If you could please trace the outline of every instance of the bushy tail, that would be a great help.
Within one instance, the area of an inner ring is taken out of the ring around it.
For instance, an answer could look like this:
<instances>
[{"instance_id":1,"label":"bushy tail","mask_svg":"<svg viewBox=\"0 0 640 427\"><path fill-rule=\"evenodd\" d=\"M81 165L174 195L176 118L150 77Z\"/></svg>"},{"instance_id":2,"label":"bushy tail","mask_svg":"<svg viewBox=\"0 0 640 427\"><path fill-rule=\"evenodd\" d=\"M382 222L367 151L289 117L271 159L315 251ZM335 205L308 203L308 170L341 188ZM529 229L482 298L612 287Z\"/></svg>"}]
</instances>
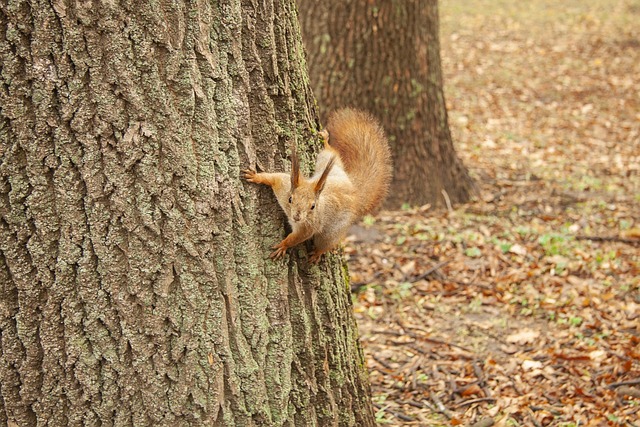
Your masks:
<instances>
[{"instance_id":1,"label":"bushy tail","mask_svg":"<svg viewBox=\"0 0 640 427\"><path fill-rule=\"evenodd\" d=\"M337 150L347 173L361 197L357 211L359 216L365 215L379 206L387 195L392 175L392 164L389 146L383 130L377 120L367 113L350 108L346 108L335 111L330 115L327 126L329 137L329 145Z\"/></svg>"}]
</instances>

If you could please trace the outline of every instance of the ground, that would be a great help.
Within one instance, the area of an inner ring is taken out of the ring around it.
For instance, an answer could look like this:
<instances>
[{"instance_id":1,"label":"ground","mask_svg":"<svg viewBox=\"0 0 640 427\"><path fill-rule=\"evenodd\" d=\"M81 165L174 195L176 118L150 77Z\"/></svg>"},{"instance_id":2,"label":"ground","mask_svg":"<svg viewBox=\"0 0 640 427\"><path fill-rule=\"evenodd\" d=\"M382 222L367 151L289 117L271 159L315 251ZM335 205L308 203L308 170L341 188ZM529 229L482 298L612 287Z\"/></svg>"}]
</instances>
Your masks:
<instances>
[{"instance_id":1,"label":"ground","mask_svg":"<svg viewBox=\"0 0 640 427\"><path fill-rule=\"evenodd\" d=\"M346 244L356 311L380 425L624 426L640 426L640 25L640 1L515 1L444 0L440 1L442 57L450 124L458 152L479 185L476 200L445 211L418 206L365 219Z\"/></svg>"}]
</instances>

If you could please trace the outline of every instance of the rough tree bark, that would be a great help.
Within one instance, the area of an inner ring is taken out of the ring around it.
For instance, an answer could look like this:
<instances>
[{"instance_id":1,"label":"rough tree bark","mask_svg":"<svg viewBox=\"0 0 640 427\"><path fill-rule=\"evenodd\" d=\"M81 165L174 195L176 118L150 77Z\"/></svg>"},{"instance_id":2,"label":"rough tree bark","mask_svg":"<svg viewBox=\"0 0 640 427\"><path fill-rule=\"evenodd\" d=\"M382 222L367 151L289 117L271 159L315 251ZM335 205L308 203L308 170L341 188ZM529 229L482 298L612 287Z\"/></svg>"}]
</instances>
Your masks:
<instances>
[{"instance_id":1,"label":"rough tree bark","mask_svg":"<svg viewBox=\"0 0 640 427\"><path fill-rule=\"evenodd\" d=\"M367 380L343 266L336 257L318 267L308 267L304 247L277 264L268 259L269 247L284 236L284 218L271 192L240 181L240 169L257 164L271 170L288 168L286 149L295 141L301 154L321 146L314 136L317 122L307 78L293 0L237 1L79 1L3 0L0 7L0 425L39 426L173 426L194 425L239 426L373 425Z\"/></svg>"},{"instance_id":2,"label":"rough tree bark","mask_svg":"<svg viewBox=\"0 0 640 427\"><path fill-rule=\"evenodd\" d=\"M345 106L355 106L369 111L380 119L389 137L394 156L395 176L386 206L397 207L406 202L415 205L430 203L443 205L447 196L454 202L468 201L473 188L473 183L454 150L448 125L441 70L437 0L398 0L382 1L360 0L298 0L302 30L307 51L310 79L323 116L333 109Z\"/></svg>"}]
</instances>

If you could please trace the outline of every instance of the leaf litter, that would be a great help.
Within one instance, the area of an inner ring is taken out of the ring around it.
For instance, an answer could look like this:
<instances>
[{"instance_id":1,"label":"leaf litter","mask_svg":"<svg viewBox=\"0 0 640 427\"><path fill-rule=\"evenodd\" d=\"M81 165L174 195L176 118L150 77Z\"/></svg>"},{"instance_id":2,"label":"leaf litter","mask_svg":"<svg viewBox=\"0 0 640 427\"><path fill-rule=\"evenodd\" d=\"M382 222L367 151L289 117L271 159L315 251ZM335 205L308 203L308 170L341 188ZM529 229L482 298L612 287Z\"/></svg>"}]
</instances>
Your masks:
<instances>
[{"instance_id":1,"label":"leaf litter","mask_svg":"<svg viewBox=\"0 0 640 427\"><path fill-rule=\"evenodd\" d=\"M640 131L640 26L640 1L553 2L540 0L529 2L441 1L442 57L450 124L458 152L480 186L477 199L450 212L423 207L394 212L384 212L356 227L345 248L349 264L355 309L369 371L377 420L381 425L616 426L640 427Z\"/></svg>"}]
</instances>

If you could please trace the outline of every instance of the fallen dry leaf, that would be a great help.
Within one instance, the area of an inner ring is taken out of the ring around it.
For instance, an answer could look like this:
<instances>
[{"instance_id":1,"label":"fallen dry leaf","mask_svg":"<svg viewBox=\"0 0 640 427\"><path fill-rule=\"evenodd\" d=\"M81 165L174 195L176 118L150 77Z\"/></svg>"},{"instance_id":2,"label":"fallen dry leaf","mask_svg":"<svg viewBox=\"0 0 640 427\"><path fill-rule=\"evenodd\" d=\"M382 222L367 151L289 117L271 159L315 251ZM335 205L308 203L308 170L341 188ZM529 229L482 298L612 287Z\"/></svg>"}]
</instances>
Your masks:
<instances>
[{"instance_id":1,"label":"fallen dry leaf","mask_svg":"<svg viewBox=\"0 0 640 427\"><path fill-rule=\"evenodd\" d=\"M540 337L540 332L536 330L528 329L524 329L506 337L506 341L509 343L518 344L525 344L532 343Z\"/></svg>"}]
</instances>

